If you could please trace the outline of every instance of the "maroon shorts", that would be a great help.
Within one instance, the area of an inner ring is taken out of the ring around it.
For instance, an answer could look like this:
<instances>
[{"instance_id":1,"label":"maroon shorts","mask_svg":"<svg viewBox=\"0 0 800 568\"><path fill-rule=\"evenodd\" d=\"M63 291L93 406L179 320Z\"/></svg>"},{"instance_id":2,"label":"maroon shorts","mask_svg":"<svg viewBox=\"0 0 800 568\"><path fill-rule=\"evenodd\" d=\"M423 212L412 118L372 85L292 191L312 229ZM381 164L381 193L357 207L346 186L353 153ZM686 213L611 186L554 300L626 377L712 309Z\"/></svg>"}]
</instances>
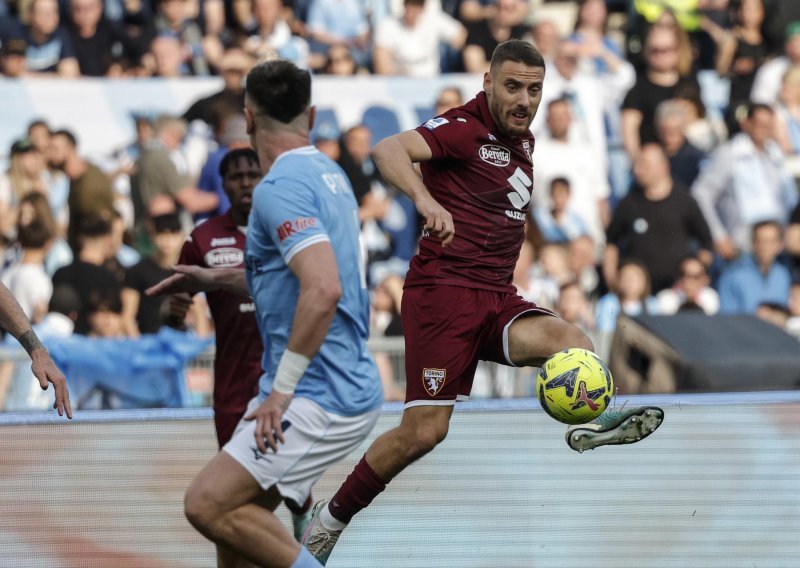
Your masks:
<instances>
[{"instance_id":1,"label":"maroon shorts","mask_svg":"<svg viewBox=\"0 0 800 568\"><path fill-rule=\"evenodd\" d=\"M240 412L233 412L219 411L215 410L214 419L215 426L219 447L222 448L231 439L236 428L244 415L244 411Z\"/></svg>"},{"instance_id":2,"label":"maroon shorts","mask_svg":"<svg viewBox=\"0 0 800 568\"><path fill-rule=\"evenodd\" d=\"M404 291L401 312L405 340L406 390L406 407L428 405L451 405L458 399L467 399L470 393L478 361L485 360L513 366L508 357L508 329L513 321L524 314L554 316L552 312L513 294L445 285L407 287Z\"/></svg>"}]
</instances>

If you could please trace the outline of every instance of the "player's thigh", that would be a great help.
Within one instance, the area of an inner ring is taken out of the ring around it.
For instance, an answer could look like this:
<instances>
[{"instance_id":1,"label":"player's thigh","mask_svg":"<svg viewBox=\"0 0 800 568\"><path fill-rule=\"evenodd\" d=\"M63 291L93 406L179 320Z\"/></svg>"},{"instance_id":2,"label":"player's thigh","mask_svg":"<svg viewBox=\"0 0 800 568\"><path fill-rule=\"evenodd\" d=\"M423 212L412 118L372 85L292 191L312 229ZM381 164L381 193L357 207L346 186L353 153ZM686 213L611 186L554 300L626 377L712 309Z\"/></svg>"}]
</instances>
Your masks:
<instances>
[{"instance_id":1,"label":"player's thigh","mask_svg":"<svg viewBox=\"0 0 800 568\"><path fill-rule=\"evenodd\" d=\"M516 366L541 366L548 357L557 352L569 348L581 348L593 350L593 344L583 331L576 326L554 316L541 313L529 312L513 320L508 327L507 336L507 355L509 362Z\"/></svg>"},{"instance_id":2,"label":"player's thigh","mask_svg":"<svg viewBox=\"0 0 800 568\"><path fill-rule=\"evenodd\" d=\"M487 303L482 300L481 291L453 286L431 286L427 287L413 287L406 289L403 296L401 314L405 339L406 393L406 404L453 404L457 398L469 395L477 361Z\"/></svg>"}]
</instances>

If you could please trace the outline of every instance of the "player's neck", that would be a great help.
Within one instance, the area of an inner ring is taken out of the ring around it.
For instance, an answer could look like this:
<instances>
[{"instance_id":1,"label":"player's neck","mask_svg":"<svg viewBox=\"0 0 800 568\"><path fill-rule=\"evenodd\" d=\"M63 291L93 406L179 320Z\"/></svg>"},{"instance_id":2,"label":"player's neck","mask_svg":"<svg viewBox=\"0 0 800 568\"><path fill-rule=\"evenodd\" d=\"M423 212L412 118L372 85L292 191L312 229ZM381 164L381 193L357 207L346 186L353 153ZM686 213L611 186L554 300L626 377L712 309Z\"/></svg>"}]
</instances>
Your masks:
<instances>
[{"instance_id":1,"label":"player's neck","mask_svg":"<svg viewBox=\"0 0 800 568\"><path fill-rule=\"evenodd\" d=\"M265 175L270 169L279 156L289 151L309 145L308 133L302 134L290 131L275 132L259 131L255 142L260 164L262 171Z\"/></svg>"}]
</instances>

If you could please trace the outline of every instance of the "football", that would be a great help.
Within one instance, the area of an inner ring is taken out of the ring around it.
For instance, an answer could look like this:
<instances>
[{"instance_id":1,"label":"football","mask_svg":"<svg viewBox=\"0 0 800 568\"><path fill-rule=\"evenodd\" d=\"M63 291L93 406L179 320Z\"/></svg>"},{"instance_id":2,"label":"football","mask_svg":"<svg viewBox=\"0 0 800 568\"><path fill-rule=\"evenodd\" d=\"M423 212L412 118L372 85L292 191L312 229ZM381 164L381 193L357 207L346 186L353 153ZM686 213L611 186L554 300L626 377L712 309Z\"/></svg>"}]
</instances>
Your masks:
<instances>
[{"instance_id":1,"label":"football","mask_svg":"<svg viewBox=\"0 0 800 568\"><path fill-rule=\"evenodd\" d=\"M536 391L540 402L544 410L557 421L567 424L580 424L590 422L604 412L613 393L613 379L605 363L593 352L578 348L572 348L553 354L541 368L536 381Z\"/></svg>"}]
</instances>

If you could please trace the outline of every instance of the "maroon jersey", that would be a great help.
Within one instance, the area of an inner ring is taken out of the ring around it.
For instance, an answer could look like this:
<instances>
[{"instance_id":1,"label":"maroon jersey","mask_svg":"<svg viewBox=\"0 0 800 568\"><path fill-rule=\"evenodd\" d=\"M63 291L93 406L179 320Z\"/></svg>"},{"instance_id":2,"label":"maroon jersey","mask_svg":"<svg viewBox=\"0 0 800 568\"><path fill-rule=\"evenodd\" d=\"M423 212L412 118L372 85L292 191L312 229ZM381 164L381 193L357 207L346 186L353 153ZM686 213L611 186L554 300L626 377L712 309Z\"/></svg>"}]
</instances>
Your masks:
<instances>
[{"instance_id":1,"label":"maroon jersey","mask_svg":"<svg viewBox=\"0 0 800 568\"><path fill-rule=\"evenodd\" d=\"M455 240L446 248L441 247L441 239L424 233L419 246L419 253L412 259L405 286L445 284L503 292L515 292L511 283L514 269L524 237L524 227L533 184L532 156L534 141L532 135L510 139L499 131L489 111L485 94L480 92L477 97L463 106L451 110L417 128L432 150L432 160L421 163L423 181L434 199L452 214L455 230Z\"/></svg>"},{"instance_id":2,"label":"maroon jersey","mask_svg":"<svg viewBox=\"0 0 800 568\"><path fill-rule=\"evenodd\" d=\"M214 365L215 380L214 389L214 408L219 412L245 412L248 402L257 392L258 381L262 373L262 362L263 346L255 316L254 304L251 298L224 291L207 292L207 299L216 330L216 357ZM179 263L213 268L218 267L242 267L244 259L245 235L237 226L229 212L208 220L195 228L185 243L181 252Z\"/></svg>"}]
</instances>

